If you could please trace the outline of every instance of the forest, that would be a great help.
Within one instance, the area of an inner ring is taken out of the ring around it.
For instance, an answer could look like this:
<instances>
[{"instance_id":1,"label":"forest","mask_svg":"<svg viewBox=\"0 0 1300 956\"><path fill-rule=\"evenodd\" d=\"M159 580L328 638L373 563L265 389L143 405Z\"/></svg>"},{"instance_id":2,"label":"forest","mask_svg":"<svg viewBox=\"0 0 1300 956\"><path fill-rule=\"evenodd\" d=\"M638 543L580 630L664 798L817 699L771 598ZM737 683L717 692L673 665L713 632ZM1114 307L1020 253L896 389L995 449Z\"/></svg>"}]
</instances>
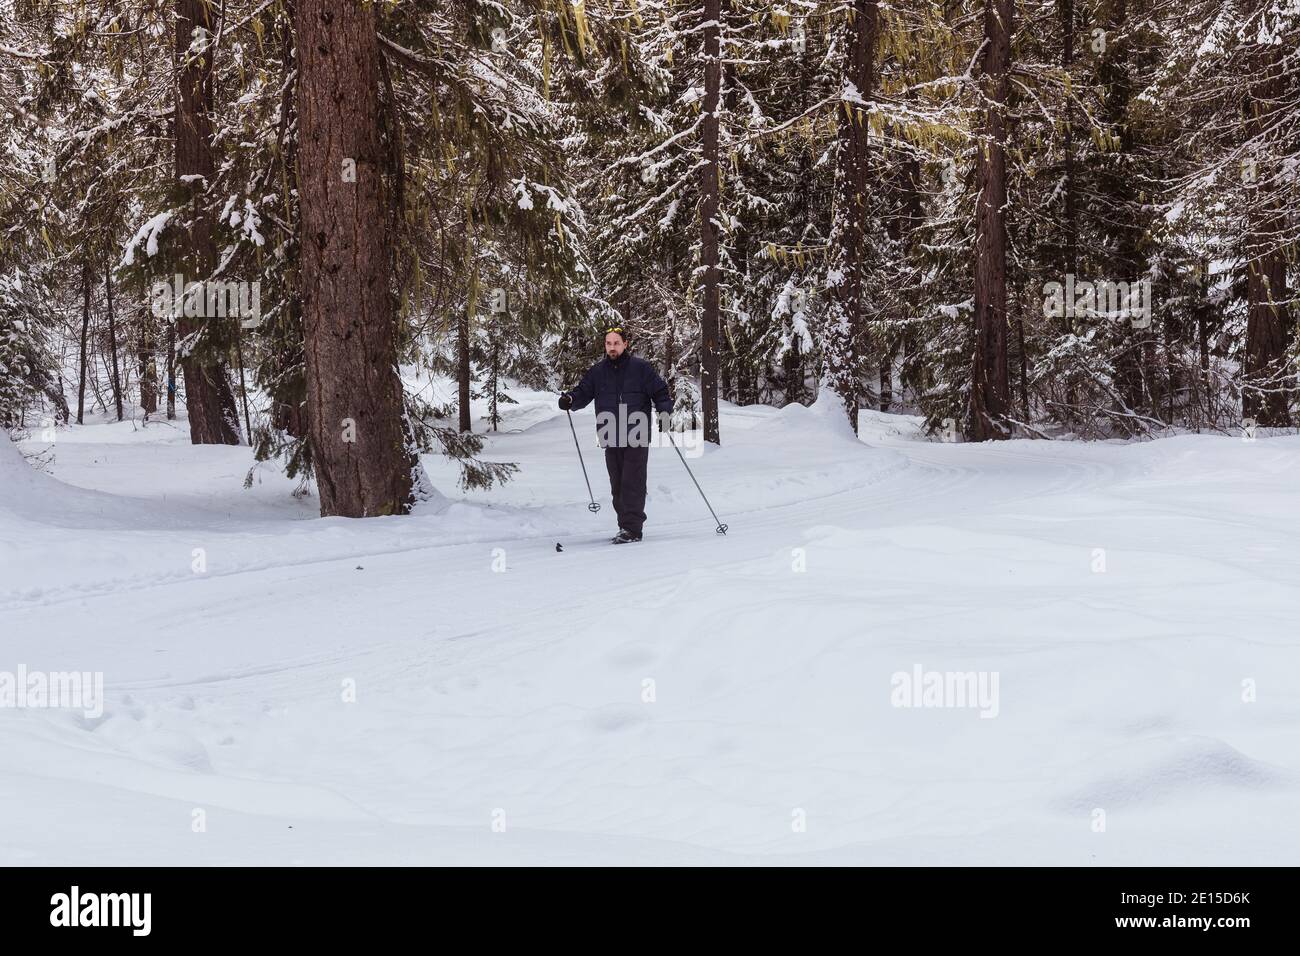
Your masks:
<instances>
[{"instance_id":1,"label":"forest","mask_svg":"<svg viewBox=\"0 0 1300 956\"><path fill-rule=\"evenodd\" d=\"M1297 412L1297 254L1300 249L1300 0L781 0L0 0L0 422L16 436L100 416L187 427L193 444L241 444L318 492L321 515L403 515L429 490L418 456L433 450L458 460L462 485L482 489L512 478L513 466L479 455L515 387L559 391L577 381L610 325L628 328L634 349L661 369L675 399L674 425L725 446L718 404L784 406L835 393L856 430L860 409L918 413L933 436L948 441L1139 439L1167 434L1291 428ZM435 402L402 385L402 367L453 378L456 400ZM471 400L487 399L487 421L471 421Z\"/></svg>"}]
</instances>

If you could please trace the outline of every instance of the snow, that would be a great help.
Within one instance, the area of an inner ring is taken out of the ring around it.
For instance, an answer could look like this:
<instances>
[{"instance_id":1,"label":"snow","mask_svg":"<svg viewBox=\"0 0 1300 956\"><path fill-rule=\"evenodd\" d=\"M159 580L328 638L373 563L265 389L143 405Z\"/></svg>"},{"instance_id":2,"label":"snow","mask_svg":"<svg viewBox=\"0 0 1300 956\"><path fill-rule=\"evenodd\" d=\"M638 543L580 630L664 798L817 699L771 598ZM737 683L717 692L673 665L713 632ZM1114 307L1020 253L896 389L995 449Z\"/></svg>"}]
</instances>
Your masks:
<instances>
[{"instance_id":1,"label":"snow","mask_svg":"<svg viewBox=\"0 0 1300 956\"><path fill-rule=\"evenodd\" d=\"M172 211L164 211L148 219L139 229L127 245L119 267L131 266L134 262L136 249L142 241L146 243L146 255L152 257L158 253L158 236L165 228L173 214Z\"/></svg>"},{"instance_id":2,"label":"snow","mask_svg":"<svg viewBox=\"0 0 1300 956\"><path fill-rule=\"evenodd\" d=\"M721 538L675 454L652 450L646 541L616 549L602 542L614 529L590 409L574 415L602 512L590 514L567 422L548 395L520 390L487 454L522 465L519 477L494 492L458 493L453 465L433 455L424 464L442 496L405 518L325 519L269 466L244 490L249 448L188 445L184 423L96 424L59 431L51 474L38 473L0 442L0 670L104 672L104 712L0 708L0 864L445 863L1295 864L1300 853L1300 659L1293 615L1300 604L1300 510L1295 497L1300 437L1184 436L1146 443L1011 442L971 445L924 441L917 418L863 412L858 439L829 395L812 407L722 406L723 445L689 462L730 533ZM896 674L996 674L996 717L972 707L894 706Z\"/></svg>"},{"instance_id":3,"label":"snow","mask_svg":"<svg viewBox=\"0 0 1300 956\"><path fill-rule=\"evenodd\" d=\"M533 209L533 202L531 196L528 191L528 184L526 180L522 178L513 183L516 192L518 209L527 210Z\"/></svg>"},{"instance_id":4,"label":"snow","mask_svg":"<svg viewBox=\"0 0 1300 956\"><path fill-rule=\"evenodd\" d=\"M265 240L258 228L260 224L260 215L250 199L245 199L245 209L242 221L242 231L244 236L255 245L259 247L264 245ZM238 224L232 218L232 225Z\"/></svg>"}]
</instances>

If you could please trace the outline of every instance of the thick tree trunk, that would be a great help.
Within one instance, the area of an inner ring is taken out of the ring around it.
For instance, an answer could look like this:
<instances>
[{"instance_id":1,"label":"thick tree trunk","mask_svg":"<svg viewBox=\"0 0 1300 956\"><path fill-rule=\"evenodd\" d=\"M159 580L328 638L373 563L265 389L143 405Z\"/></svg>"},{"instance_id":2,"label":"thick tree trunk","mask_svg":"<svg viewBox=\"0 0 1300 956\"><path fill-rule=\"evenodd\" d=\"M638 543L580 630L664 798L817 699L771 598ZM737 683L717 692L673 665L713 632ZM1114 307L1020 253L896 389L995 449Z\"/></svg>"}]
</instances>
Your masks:
<instances>
[{"instance_id":1,"label":"thick tree trunk","mask_svg":"<svg viewBox=\"0 0 1300 956\"><path fill-rule=\"evenodd\" d=\"M303 243L301 277L309 431L322 515L359 517L405 513L412 503L414 470L419 466L403 431L403 393L397 369L396 323L390 287L390 251L387 230L376 227L387 220L379 123L379 59L375 6L347 0L297 0L295 18L299 68L298 95L300 138L298 165ZM356 176L342 174L354 164Z\"/></svg>"},{"instance_id":2,"label":"thick tree trunk","mask_svg":"<svg viewBox=\"0 0 1300 956\"><path fill-rule=\"evenodd\" d=\"M987 105L977 165L978 193L976 219L974 306L975 341L967 437L975 441L1009 438L1005 417L1010 409L1007 337L1006 186L1005 144L1006 140L1005 104L1008 98L1013 0L986 0L984 13L985 47L982 70L984 95Z\"/></svg>"},{"instance_id":3,"label":"thick tree trunk","mask_svg":"<svg viewBox=\"0 0 1300 956\"><path fill-rule=\"evenodd\" d=\"M1279 219L1260 222L1252 236L1256 248L1248 265L1248 307L1243 395L1243 414L1263 426L1284 427L1290 424L1287 382L1285 375L1287 343L1286 301L1287 293L1285 254L1277 248L1261 249L1269 240L1262 240L1263 235L1280 231Z\"/></svg>"},{"instance_id":4,"label":"thick tree trunk","mask_svg":"<svg viewBox=\"0 0 1300 956\"><path fill-rule=\"evenodd\" d=\"M842 399L853 431L857 431L858 410L862 405L859 347L863 332L863 286L866 267L866 195L868 179L869 126L867 113L857 101L870 102L874 93L876 35L878 31L878 6L876 0L854 0L848 11L849 18L842 78L843 89L856 91L856 100L843 99L843 115L837 114L837 155L835 217L831 238L832 253L839 265L839 279L833 290L842 323L829 332L827 369L832 386Z\"/></svg>"},{"instance_id":5,"label":"thick tree trunk","mask_svg":"<svg viewBox=\"0 0 1300 956\"><path fill-rule=\"evenodd\" d=\"M701 400L705 441L720 444L718 400L720 291L719 250L719 196L720 190L719 117L722 67L720 45L721 0L704 0L704 17L707 24L704 31L705 83L702 129L703 162L700 187L701 265L702 269L701 360Z\"/></svg>"},{"instance_id":6,"label":"thick tree trunk","mask_svg":"<svg viewBox=\"0 0 1300 956\"><path fill-rule=\"evenodd\" d=\"M80 359L77 413L76 420L78 424L84 424L84 413L86 382L88 366L88 340L90 313L90 271L88 262L83 262L83 320L80 341Z\"/></svg>"},{"instance_id":7,"label":"thick tree trunk","mask_svg":"<svg viewBox=\"0 0 1300 956\"><path fill-rule=\"evenodd\" d=\"M189 198L189 249L183 261L189 264L189 281L207 282L216 266L216 251L211 221L204 204L204 194L212 185L214 170L211 140L211 52L199 53L191 47L196 43L195 30L211 35L213 5L205 0L176 0L177 15L175 44L178 78L176 105L176 173L179 191ZM196 347L187 344L180 360L184 380L191 441L195 444L239 444L238 413L220 348L224 338L215 326L204 328L216 318L182 317L176 319L182 339L201 333L203 341Z\"/></svg>"},{"instance_id":8,"label":"thick tree trunk","mask_svg":"<svg viewBox=\"0 0 1300 956\"><path fill-rule=\"evenodd\" d=\"M109 345L111 361L111 380L115 404L117 420L121 422L124 418L123 405L123 391L119 373L119 367L115 318L113 281L107 256L105 262L105 284L106 290Z\"/></svg>"},{"instance_id":9,"label":"thick tree trunk","mask_svg":"<svg viewBox=\"0 0 1300 956\"><path fill-rule=\"evenodd\" d=\"M1271 169L1258 169L1250 191L1249 230L1246 241L1248 279L1247 284L1248 305L1243 389L1243 415L1266 427L1284 427L1290 424L1286 369L1289 332L1286 254L1280 244L1285 227L1284 215L1272 193L1274 174ZM1272 124L1272 114L1287 92L1281 46L1269 45L1255 58L1259 65L1250 95L1243 104L1248 137L1261 141Z\"/></svg>"}]
</instances>

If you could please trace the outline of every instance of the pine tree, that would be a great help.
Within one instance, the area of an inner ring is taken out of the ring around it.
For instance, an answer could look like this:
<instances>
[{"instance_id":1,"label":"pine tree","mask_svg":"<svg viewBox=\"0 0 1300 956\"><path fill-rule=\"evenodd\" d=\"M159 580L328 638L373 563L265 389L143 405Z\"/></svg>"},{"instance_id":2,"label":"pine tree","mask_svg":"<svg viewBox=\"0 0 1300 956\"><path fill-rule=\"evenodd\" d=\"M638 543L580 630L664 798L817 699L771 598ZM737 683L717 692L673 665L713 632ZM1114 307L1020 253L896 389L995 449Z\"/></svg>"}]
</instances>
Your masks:
<instances>
[{"instance_id":1,"label":"pine tree","mask_svg":"<svg viewBox=\"0 0 1300 956\"><path fill-rule=\"evenodd\" d=\"M390 252L386 230L374 227L388 216L379 125L379 46L374 8L339 0L296 0L295 33L299 69L298 112L300 127L298 170L303 235L301 272L308 417L322 516L363 517L406 513L412 504L417 461L404 430L402 387L397 368L396 328L390 289Z\"/></svg>"}]
</instances>

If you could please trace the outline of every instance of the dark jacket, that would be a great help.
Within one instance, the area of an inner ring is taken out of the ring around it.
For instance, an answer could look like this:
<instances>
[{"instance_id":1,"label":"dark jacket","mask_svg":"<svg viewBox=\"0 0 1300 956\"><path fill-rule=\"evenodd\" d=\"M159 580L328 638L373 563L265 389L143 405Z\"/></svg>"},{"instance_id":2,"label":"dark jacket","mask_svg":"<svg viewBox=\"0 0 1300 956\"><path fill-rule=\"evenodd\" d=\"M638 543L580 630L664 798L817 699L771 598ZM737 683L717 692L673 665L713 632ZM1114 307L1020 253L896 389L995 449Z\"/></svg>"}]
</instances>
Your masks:
<instances>
[{"instance_id":1,"label":"dark jacket","mask_svg":"<svg viewBox=\"0 0 1300 956\"><path fill-rule=\"evenodd\" d=\"M578 385L567 393L571 397L573 410L581 409L594 400L599 429L600 415L607 414L619 419L621 405L625 408L621 416L626 419L637 411L649 418L652 406L657 412L671 412L674 405L667 385L649 362L625 351L618 360L612 360L607 356L588 370Z\"/></svg>"}]
</instances>

